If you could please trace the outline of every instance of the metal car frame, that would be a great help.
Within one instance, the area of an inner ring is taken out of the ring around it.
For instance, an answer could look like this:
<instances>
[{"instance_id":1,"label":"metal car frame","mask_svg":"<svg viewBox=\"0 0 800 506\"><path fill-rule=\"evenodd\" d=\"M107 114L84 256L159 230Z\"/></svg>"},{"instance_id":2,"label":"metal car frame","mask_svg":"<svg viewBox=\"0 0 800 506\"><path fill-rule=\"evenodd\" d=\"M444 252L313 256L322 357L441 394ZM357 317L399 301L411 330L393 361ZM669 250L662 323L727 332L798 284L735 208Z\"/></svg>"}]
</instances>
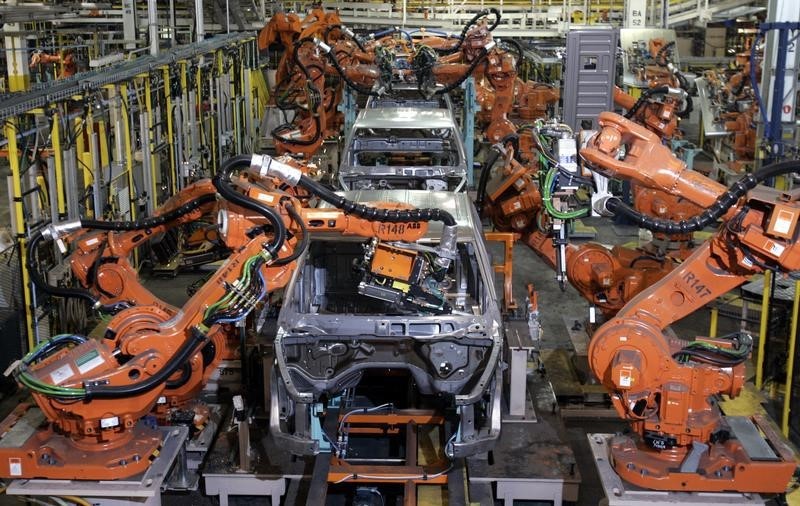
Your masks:
<instances>
[{"instance_id":1,"label":"metal car frame","mask_svg":"<svg viewBox=\"0 0 800 506\"><path fill-rule=\"evenodd\" d=\"M494 286L492 265L484 243L479 218L467 194L405 190L344 192L347 198L362 202L381 201L406 202L420 208L441 208L454 215L458 223L458 257L451 270L454 279L452 285L454 311L450 314L393 314L381 313L359 314L354 311L325 311L327 265L319 266L313 252L315 243L323 242L321 256L331 261L340 279L343 271L334 260L336 245L359 245L360 239L335 236L314 235L308 251L299 259L299 264L286 290L285 299L278 317L278 328L274 343L276 357L271 384L270 428L277 445L299 455L317 454L321 443L312 434L312 413L316 404L335 397L345 389L355 387L366 371L406 370L420 394L436 396L453 414L452 457L465 457L490 450L499 436L501 412L503 326ZM421 246L434 246L441 232L436 223L431 223ZM355 300L360 296L356 292L342 295L344 301Z\"/></svg>"},{"instance_id":2,"label":"metal car frame","mask_svg":"<svg viewBox=\"0 0 800 506\"><path fill-rule=\"evenodd\" d=\"M460 131L451 110L447 108L433 107L429 104L422 107L394 107L366 108L360 112L346 141L338 176L341 187L346 190L377 189L419 189L461 191L466 188L467 176L467 158ZM452 165L436 164L421 166L410 164L381 163L374 165L361 165L357 159L360 153L400 153L409 155L429 153L443 153L448 150L458 156L458 162ZM408 135L401 138L381 136L378 132L374 137L361 135L365 130L409 131ZM435 130L448 130L449 134L447 138L437 134ZM419 136L421 131L429 131L430 135Z\"/></svg>"}]
</instances>

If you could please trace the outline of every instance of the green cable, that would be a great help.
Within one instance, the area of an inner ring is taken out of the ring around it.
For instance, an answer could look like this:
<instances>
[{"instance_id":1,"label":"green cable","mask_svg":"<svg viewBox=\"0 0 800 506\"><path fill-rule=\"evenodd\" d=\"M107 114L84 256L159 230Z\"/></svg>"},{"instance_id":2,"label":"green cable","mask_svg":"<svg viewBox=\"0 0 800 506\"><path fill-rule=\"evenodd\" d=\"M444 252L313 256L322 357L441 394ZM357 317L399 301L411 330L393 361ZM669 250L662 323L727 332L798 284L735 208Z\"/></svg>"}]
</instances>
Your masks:
<instances>
[{"instance_id":1,"label":"green cable","mask_svg":"<svg viewBox=\"0 0 800 506\"><path fill-rule=\"evenodd\" d=\"M563 212L556 210L552 203L552 197L550 191L555 175L557 172L557 168L553 167L548 172L545 180L545 184L543 190L543 202L548 213L552 216L556 218L565 220L579 218L585 216L589 210L585 209L567 212Z\"/></svg>"},{"instance_id":2,"label":"green cable","mask_svg":"<svg viewBox=\"0 0 800 506\"><path fill-rule=\"evenodd\" d=\"M208 307L204 313L204 319L208 318L208 316L221 309L225 309L238 302L241 297L240 293L232 291L230 291L218 301ZM251 266L263 255L257 254L248 258L243 265L243 271L241 277L237 279L240 283L240 287L239 291L243 291L250 286L251 278Z\"/></svg>"},{"instance_id":3,"label":"green cable","mask_svg":"<svg viewBox=\"0 0 800 506\"><path fill-rule=\"evenodd\" d=\"M81 388L63 387L56 385L48 384L34 378L24 371L20 371L17 377L21 383L30 389L49 396L72 397L81 397L85 396L85 389Z\"/></svg>"}]
</instances>

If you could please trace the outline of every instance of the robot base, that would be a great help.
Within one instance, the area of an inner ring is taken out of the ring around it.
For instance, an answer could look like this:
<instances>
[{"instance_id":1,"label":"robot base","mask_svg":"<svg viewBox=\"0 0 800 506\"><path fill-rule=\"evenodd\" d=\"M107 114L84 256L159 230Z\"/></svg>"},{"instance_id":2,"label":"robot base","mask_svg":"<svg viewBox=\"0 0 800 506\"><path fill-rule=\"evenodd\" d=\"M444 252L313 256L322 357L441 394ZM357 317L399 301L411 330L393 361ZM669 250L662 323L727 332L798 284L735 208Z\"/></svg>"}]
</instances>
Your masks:
<instances>
[{"instance_id":1,"label":"robot base","mask_svg":"<svg viewBox=\"0 0 800 506\"><path fill-rule=\"evenodd\" d=\"M13 412L1 425L7 429L0 440L0 475L4 478L41 478L65 480L112 480L130 477L144 472L159 452L162 437L158 430L147 426L140 421L134 428L128 443L112 448L104 448L98 444L98 451L89 452L77 446L70 438L54 432L39 409L23 405Z\"/></svg>"},{"instance_id":2,"label":"robot base","mask_svg":"<svg viewBox=\"0 0 800 506\"><path fill-rule=\"evenodd\" d=\"M610 458L616 472L623 480L638 486L652 490L710 492L784 493L797 467L793 453L784 440L763 420L752 420L747 417L725 417L733 437L724 443L696 444L691 449L656 451L637 443L629 436L615 436L608 442Z\"/></svg>"}]
</instances>

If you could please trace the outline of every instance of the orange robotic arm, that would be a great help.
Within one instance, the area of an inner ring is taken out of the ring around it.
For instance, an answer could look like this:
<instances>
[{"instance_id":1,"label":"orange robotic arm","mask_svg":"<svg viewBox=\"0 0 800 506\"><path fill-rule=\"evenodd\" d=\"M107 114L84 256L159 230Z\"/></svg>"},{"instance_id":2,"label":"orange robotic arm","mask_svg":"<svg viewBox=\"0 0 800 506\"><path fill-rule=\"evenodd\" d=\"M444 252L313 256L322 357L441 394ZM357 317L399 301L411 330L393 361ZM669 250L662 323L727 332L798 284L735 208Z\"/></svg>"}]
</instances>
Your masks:
<instances>
[{"instance_id":1,"label":"orange robotic arm","mask_svg":"<svg viewBox=\"0 0 800 506\"><path fill-rule=\"evenodd\" d=\"M279 40L283 46L285 51L290 52L294 42L302 30L299 17L294 13L276 12L265 26L260 31L257 39L259 50L264 51Z\"/></svg>"},{"instance_id":2,"label":"orange robotic arm","mask_svg":"<svg viewBox=\"0 0 800 506\"><path fill-rule=\"evenodd\" d=\"M644 90L641 97L637 100L616 86L614 92L614 101L617 106L626 109L626 117L646 127L663 139L671 139L677 133L679 118L687 116L691 111L691 99L684 90L676 87L663 85Z\"/></svg>"},{"instance_id":3,"label":"orange robotic arm","mask_svg":"<svg viewBox=\"0 0 800 506\"><path fill-rule=\"evenodd\" d=\"M90 290L103 306L112 306L116 304L141 305L154 305L170 313L174 308L163 302L139 283L137 270L130 263L130 254L137 248L162 233L172 228L195 221L202 216L213 213L216 208L216 192L210 180L204 180L189 186L170 199L156 211L156 216L178 214L173 220L142 230L97 230L83 229L70 235L68 240L75 248L68 258L72 271L82 286ZM184 208L186 212L177 212Z\"/></svg>"},{"instance_id":4,"label":"orange robotic arm","mask_svg":"<svg viewBox=\"0 0 800 506\"><path fill-rule=\"evenodd\" d=\"M666 275L676 265L672 258L657 258L645 250L624 248L617 246L610 250L596 243L587 243L582 245L567 244L565 250L565 267L568 280L591 305L598 307L606 316L612 316L640 291ZM504 166L487 183L484 210L498 230L512 230L521 234L523 241L553 269L558 269L558 252L549 229L549 220L543 208L536 172L514 160L513 153L507 152Z\"/></svg>"},{"instance_id":5,"label":"orange robotic arm","mask_svg":"<svg viewBox=\"0 0 800 506\"><path fill-rule=\"evenodd\" d=\"M21 454L28 463L20 476L66 479L111 479L129 476L144 471L161 442L157 432L137 421L153 409L160 397L167 395L166 402L173 406L180 406L196 395L227 351L228 336L233 330L232 323L246 316L265 295L266 291L280 288L288 281L293 264L270 266L271 257L264 252L264 236L256 236L239 249L187 303L178 314L171 315L154 306L142 306L123 310L112 319L102 341L84 340L72 349L63 348L48 356L34 356L15 373L19 381L32 389L34 398L50 424L18 448L0 451L5 456ZM277 258L287 257L291 249L285 243ZM0 467L0 475L9 476L10 470Z\"/></svg>"},{"instance_id":6,"label":"orange robotic arm","mask_svg":"<svg viewBox=\"0 0 800 506\"><path fill-rule=\"evenodd\" d=\"M560 93L559 89L551 85L538 82L528 81L524 81L517 79L515 83L516 107L516 111L519 118L527 121L546 118L548 109L553 104L558 102L560 97Z\"/></svg>"},{"instance_id":7,"label":"orange robotic arm","mask_svg":"<svg viewBox=\"0 0 800 506\"><path fill-rule=\"evenodd\" d=\"M365 258L365 295L387 298L386 280L405 278L410 288L391 288L402 301L433 311L447 310L447 303L432 296L415 283L420 271L435 279L442 269L446 271L455 252L456 222L447 212L434 209L410 210L403 204L381 204L371 207L345 200L308 179L295 162L255 156L246 176L233 181L229 172L241 159L224 164L214 183L221 196L236 205L225 205L219 214L222 238L235 250L225 263L175 315L151 305L125 309L112 318L102 342L73 336L34 350L14 371L18 381L29 387L49 423L21 446L0 449L0 476L97 479L115 479L143 472L161 442L156 431L139 421L164 396L167 404L179 408L195 396L226 353L235 322L243 320L271 291L282 288L288 281L300 252L294 250L297 237L286 239L283 228L305 233L330 232L373 238ZM301 211L294 197L267 191L260 184L270 182L276 176L293 186L299 185L338 207ZM412 244L427 232L426 222L433 219L444 221L441 244L436 248ZM26 463L21 474L7 467L8 458L24 458ZM265 234L264 223L271 223L271 233Z\"/></svg>"},{"instance_id":8,"label":"orange robotic arm","mask_svg":"<svg viewBox=\"0 0 800 506\"><path fill-rule=\"evenodd\" d=\"M325 61L319 53L311 38L301 39L295 44L293 60L297 68L285 90L281 90L280 96L292 95L296 98L278 106L295 109L295 116L291 123L280 125L272 131L276 150L279 154L290 153L303 155L307 160L319 149L328 133L325 130L327 126L327 111L326 107L332 98L330 94L334 91L325 88Z\"/></svg>"},{"instance_id":9,"label":"orange robotic arm","mask_svg":"<svg viewBox=\"0 0 800 506\"><path fill-rule=\"evenodd\" d=\"M599 115L598 122L602 128L581 151L581 156L600 172L611 177L619 177L640 183L644 186L682 197L702 208L710 206L725 189L723 185L687 168L684 162L674 157L670 149L662 144L658 136L644 127L615 113L604 112ZM624 159L619 159L624 145Z\"/></svg>"},{"instance_id":10,"label":"orange robotic arm","mask_svg":"<svg viewBox=\"0 0 800 506\"><path fill-rule=\"evenodd\" d=\"M748 453L748 447L737 437L749 430L758 433L757 423L723 418L711 399L717 394L738 395L744 382L744 368L753 342L744 334L732 339L699 338L690 342L671 339L664 334L664 328L746 281L749 276L768 268L788 272L800 269L800 248L797 244L799 205L796 195L785 195L772 189L755 188L758 181L797 169L797 165L787 164L769 167L738 182L728 189L688 169L663 148L653 134L605 112L599 120L603 128L581 152L599 170L633 180L656 189L683 196L708 210L679 224L644 218L639 223L656 231L695 230L724 216L727 223L678 267L630 301L614 318L599 328L592 338L589 353L592 371L610 391L613 404L621 416L631 421L636 437L620 436L611 441L611 454L616 471L628 481L643 487L664 490L701 491L783 492L796 467L793 455L771 429L761 427L772 447L773 457L767 461ZM748 190L747 206L738 203Z\"/></svg>"}]
</instances>

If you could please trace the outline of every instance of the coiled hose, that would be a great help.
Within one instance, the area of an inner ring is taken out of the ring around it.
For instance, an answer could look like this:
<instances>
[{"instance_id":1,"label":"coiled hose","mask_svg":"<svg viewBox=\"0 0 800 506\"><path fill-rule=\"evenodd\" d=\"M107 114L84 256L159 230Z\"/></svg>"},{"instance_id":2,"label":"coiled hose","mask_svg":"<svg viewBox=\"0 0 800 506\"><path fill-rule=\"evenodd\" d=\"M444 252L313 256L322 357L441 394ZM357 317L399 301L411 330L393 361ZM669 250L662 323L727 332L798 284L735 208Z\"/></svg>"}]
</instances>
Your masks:
<instances>
[{"instance_id":1,"label":"coiled hose","mask_svg":"<svg viewBox=\"0 0 800 506\"><path fill-rule=\"evenodd\" d=\"M675 41L670 41L661 47L657 53L655 57L655 61L658 66L665 67L669 64L666 58L666 52L670 49L675 46Z\"/></svg>"},{"instance_id":2,"label":"coiled hose","mask_svg":"<svg viewBox=\"0 0 800 506\"><path fill-rule=\"evenodd\" d=\"M482 215L484 204L485 206L486 188L491 170L499 157L502 153L502 148L508 144L512 145L515 160L519 161L520 152L519 147L519 133L511 133L502 138L499 142L491 146L492 152L482 166L481 174L477 189L477 195L475 203L479 215ZM518 129L518 132L522 129Z\"/></svg>"},{"instance_id":3,"label":"coiled hose","mask_svg":"<svg viewBox=\"0 0 800 506\"><path fill-rule=\"evenodd\" d=\"M629 110L625 113L624 117L629 119L633 118L648 99L654 95L665 94L669 93L669 87L665 85L664 85L644 90L639 98ZM693 109L693 103L692 99L685 87L681 86L687 93L685 97L684 96L685 107L680 111L676 113L680 118L687 118ZM679 81L686 82L686 80L679 71L677 74Z\"/></svg>"},{"instance_id":4,"label":"coiled hose","mask_svg":"<svg viewBox=\"0 0 800 506\"><path fill-rule=\"evenodd\" d=\"M227 160L221 164L220 169L211 182L222 197L233 203L256 212L265 217L272 226L274 236L272 242L266 246L266 250L272 257L276 258L286 238L286 228L279 214L271 207L267 206L256 200L247 197L233 188L231 177L233 171L238 168L246 168L250 166L251 155L238 155Z\"/></svg>"},{"instance_id":5,"label":"coiled hose","mask_svg":"<svg viewBox=\"0 0 800 506\"><path fill-rule=\"evenodd\" d=\"M629 110L625 113L624 118L630 119L634 117L638 111L647 100L654 95L665 94L669 92L669 86L664 85L653 88L649 88L643 91L639 98Z\"/></svg>"},{"instance_id":6,"label":"coiled hose","mask_svg":"<svg viewBox=\"0 0 800 506\"><path fill-rule=\"evenodd\" d=\"M112 386L96 385L92 383L84 383L85 396L84 400L103 398L110 399L135 396L148 391L163 383L182 366L197 349L199 345L207 341L207 336L195 327L192 331L192 337L186 340L177 351L155 374L142 381L128 385L120 386Z\"/></svg>"},{"instance_id":7,"label":"coiled hose","mask_svg":"<svg viewBox=\"0 0 800 506\"><path fill-rule=\"evenodd\" d=\"M493 31L498 26L501 19L501 14L499 10L495 8L488 8L480 11L473 16L463 28L458 42L454 47L447 49L436 49L437 52L443 55L452 54L458 52L462 45L468 31L472 25L476 24L479 19L490 14L495 14L495 22L489 27L489 31Z\"/></svg>"},{"instance_id":8,"label":"coiled hose","mask_svg":"<svg viewBox=\"0 0 800 506\"><path fill-rule=\"evenodd\" d=\"M516 40L512 39L503 39L501 43L503 45L508 45L513 47L518 56L516 62L515 69L519 74L522 63L524 59L524 50L520 42Z\"/></svg>"},{"instance_id":9,"label":"coiled hose","mask_svg":"<svg viewBox=\"0 0 800 506\"><path fill-rule=\"evenodd\" d=\"M630 219L639 226L657 233L663 233L669 235L685 234L701 230L719 219L749 191L756 187L759 183L774 177L800 171L800 161L794 160L789 160L764 167L753 173L749 173L731 185L728 190L721 194L711 206L701 213L691 218L677 222L650 217L635 210L617 198L610 198L606 203L606 209L615 214L620 214Z\"/></svg>"},{"instance_id":10,"label":"coiled hose","mask_svg":"<svg viewBox=\"0 0 800 506\"><path fill-rule=\"evenodd\" d=\"M440 95L448 93L459 87L474 71L477 67L487 56L489 52L485 48L481 48L481 54L477 57L476 57L472 63L462 76L456 81L440 89L436 89L432 95ZM419 80L418 78L418 84L423 84ZM420 90L421 94L422 90Z\"/></svg>"},{"instance_id":11,"label":"coiled hose","mask_svg":"<svg viewBox=\"0 0 800 506\"><path fill-rule=\"evenodd\" d=\"M357 203L337 194L306 175L302 175L297 184L337 208L341 209L345 212L367 220L394 223L402 223L422 221L440 221L446 226L455 226L457 223L452 215L443 209L429 208L405 210L376 208Z\"/></svg>"},{"instance_id":12,"label":"coiled hose","mask_svg":"<svg viewBox=\"0 0 800 506\"><path fill-rule=\"evenodd\" d=\"M286 265L297 259L308 247L310 240L307 228L299 213L296 210L292 204L287 202L285 206L289 215L296 224L300 227L302 234L301 242L295 247L293 252L289 256L281 258L275 260L274 265Z\"/></svg>"}]
</instances>

